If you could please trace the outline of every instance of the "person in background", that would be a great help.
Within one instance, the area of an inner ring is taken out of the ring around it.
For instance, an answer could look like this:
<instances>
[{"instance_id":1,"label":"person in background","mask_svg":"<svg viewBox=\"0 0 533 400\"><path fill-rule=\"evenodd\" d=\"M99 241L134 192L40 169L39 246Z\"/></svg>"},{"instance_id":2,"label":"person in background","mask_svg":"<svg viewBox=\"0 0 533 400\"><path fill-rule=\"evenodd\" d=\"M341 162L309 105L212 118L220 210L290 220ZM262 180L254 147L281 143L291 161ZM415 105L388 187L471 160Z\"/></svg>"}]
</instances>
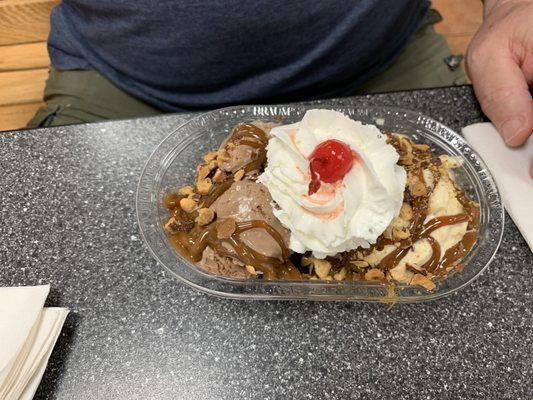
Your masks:
<instances>
[{"instance_id":1,"label":"person in background","mask_svg":"<svg viewBox=\"0 0 533 400\"><path fill-rule=\"evenodd\" d=\"M435 32L433 25L441 19L428 0L256 0L191 0L187 1L123 0L64 0L52 12L48 48L52 64L44 95L45 104L29 123L29 127L36 127L155 115L164 112L210 109L235 104L285 102L389 91L458 85L468 83L462 68L451 70L443 60L452 54L444 38ZM483 23L470 45L466 59L467 70L482 108L495 125L509 146L520 146L531 136L533 129L533 103L530 87L533 83L533 0L485 0Z\"/></svg>"},{"instance_id":2,"label":"person in background","mask_svg":"<svg viewBox=\"0 0 533 400\"><path fill-rule=\"evenodd\" d=\"M492 121L508 146L515 147L522 145L533 135L533 100L531 90L533 83L533 0L484 0L484 21L469 46L466 61L467 69L477 97L484 112ZM530 174L533 178L533 159L530 165Z\"/></svg>"}]
</instances>

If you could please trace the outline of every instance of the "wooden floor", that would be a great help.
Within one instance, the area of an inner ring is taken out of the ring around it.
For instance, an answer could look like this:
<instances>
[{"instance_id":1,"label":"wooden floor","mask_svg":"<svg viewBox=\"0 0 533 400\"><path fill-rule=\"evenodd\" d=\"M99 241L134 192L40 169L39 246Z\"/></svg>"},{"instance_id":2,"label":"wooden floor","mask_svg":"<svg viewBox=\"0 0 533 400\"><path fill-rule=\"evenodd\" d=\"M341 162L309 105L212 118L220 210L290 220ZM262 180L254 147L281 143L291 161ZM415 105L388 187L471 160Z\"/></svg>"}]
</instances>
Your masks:
<instances>
[{"instance_id":1,"label":"wooden floor","mask_svg":"<svg viewBox=\"0 0 533 400\"><path fill-rule=\"evenodd\" d=\"M59 3L59 0L0 0L0 130L22 129L42 103L42 93L48 73L49 60L46 48L46 40L49 30L49 15L52 8ZM440 11L445 19L435 28L446 37L455 54L465 54L470 39L482 21L482 7L481 0L433 0L433 6Z\"/></svg>"}]
</instances>

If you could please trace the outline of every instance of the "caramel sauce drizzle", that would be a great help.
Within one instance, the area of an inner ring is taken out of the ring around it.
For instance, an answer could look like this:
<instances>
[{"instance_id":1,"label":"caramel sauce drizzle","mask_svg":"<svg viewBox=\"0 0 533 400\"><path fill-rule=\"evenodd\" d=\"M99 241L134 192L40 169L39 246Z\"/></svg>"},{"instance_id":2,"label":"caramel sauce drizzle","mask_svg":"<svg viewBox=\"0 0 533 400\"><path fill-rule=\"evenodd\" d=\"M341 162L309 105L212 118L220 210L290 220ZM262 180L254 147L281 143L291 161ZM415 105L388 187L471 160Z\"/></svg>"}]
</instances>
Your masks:
<instances>
[{"instance_id":1,"label":"caramel sauce drizzle","mask_svg":"<svg viewBox=\"0 0 533 400\"><path fill-rule=\"evenodd\" d=\"M428 235L427 239L432 249L432 254L429 260L421 266L421 269L433 273L438 266L441 256L441 248L438 242L432 237Z\"/></svg>"}]
</instances>

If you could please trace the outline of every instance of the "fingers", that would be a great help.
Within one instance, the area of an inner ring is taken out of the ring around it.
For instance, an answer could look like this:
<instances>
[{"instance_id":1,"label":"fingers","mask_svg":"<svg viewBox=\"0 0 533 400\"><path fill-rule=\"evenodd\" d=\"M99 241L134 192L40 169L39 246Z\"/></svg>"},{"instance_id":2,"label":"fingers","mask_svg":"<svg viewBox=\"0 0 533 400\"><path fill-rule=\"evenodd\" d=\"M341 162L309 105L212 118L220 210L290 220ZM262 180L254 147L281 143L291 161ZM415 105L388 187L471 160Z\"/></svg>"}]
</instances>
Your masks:
<instances>
[{"instance_id":1,"label":"fingers","mask_svg":"<svg viewBox=\"0 0 533 400\"><path fill-rule=\"evenodd\" d=\"M533 131L533 100L524 74L506 46L496 42L483 41L481 44L473 43L469 50L468 69L474 88L477 97L485 114L489 117L509 146L518 146L524 143Z\"/></svg>"}]
</instances>

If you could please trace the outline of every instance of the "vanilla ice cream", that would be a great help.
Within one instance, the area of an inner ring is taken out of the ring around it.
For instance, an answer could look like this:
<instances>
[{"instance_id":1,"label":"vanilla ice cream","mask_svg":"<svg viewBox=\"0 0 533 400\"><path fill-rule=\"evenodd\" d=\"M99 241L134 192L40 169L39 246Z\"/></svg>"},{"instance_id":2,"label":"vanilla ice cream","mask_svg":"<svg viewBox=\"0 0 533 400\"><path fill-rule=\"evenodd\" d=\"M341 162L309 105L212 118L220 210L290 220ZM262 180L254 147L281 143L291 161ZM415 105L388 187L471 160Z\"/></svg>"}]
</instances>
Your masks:
<instances>
[{"instance_id":1,"label":"vanilla ice cream","mask_svg":"<svg viewBox=\"0 0 533 400\"><path fill-rule=\"evenodd\" d=\"M425 224L435 218L458 215L466 211L458 199L458 192L453 182L453 176L452 169L460 166L460 162L447 156L440 157L442 163L439 169L440 179L435 183L432 173L427 169L423 171L426 185L432 190L428 200L427 214L424 221ZM390 271L393 278L399 282L409 283L413 277L414 273L407 270L407 265L411 266L413 270L418 270L433 256L433 250L428 239L424 238L415 242L410 250ZM443 258L447 250L462 240L467 230L468 222L461 222L440 227L428 235L436 241L440 252L439 259ZM397 246L388 244L381 250L375 249L363 258L371 267L378 266L383 259L397 248ZM401 218L396 218L390 226L397 227L407 226Z\"/></svg>"}]
</instances>

